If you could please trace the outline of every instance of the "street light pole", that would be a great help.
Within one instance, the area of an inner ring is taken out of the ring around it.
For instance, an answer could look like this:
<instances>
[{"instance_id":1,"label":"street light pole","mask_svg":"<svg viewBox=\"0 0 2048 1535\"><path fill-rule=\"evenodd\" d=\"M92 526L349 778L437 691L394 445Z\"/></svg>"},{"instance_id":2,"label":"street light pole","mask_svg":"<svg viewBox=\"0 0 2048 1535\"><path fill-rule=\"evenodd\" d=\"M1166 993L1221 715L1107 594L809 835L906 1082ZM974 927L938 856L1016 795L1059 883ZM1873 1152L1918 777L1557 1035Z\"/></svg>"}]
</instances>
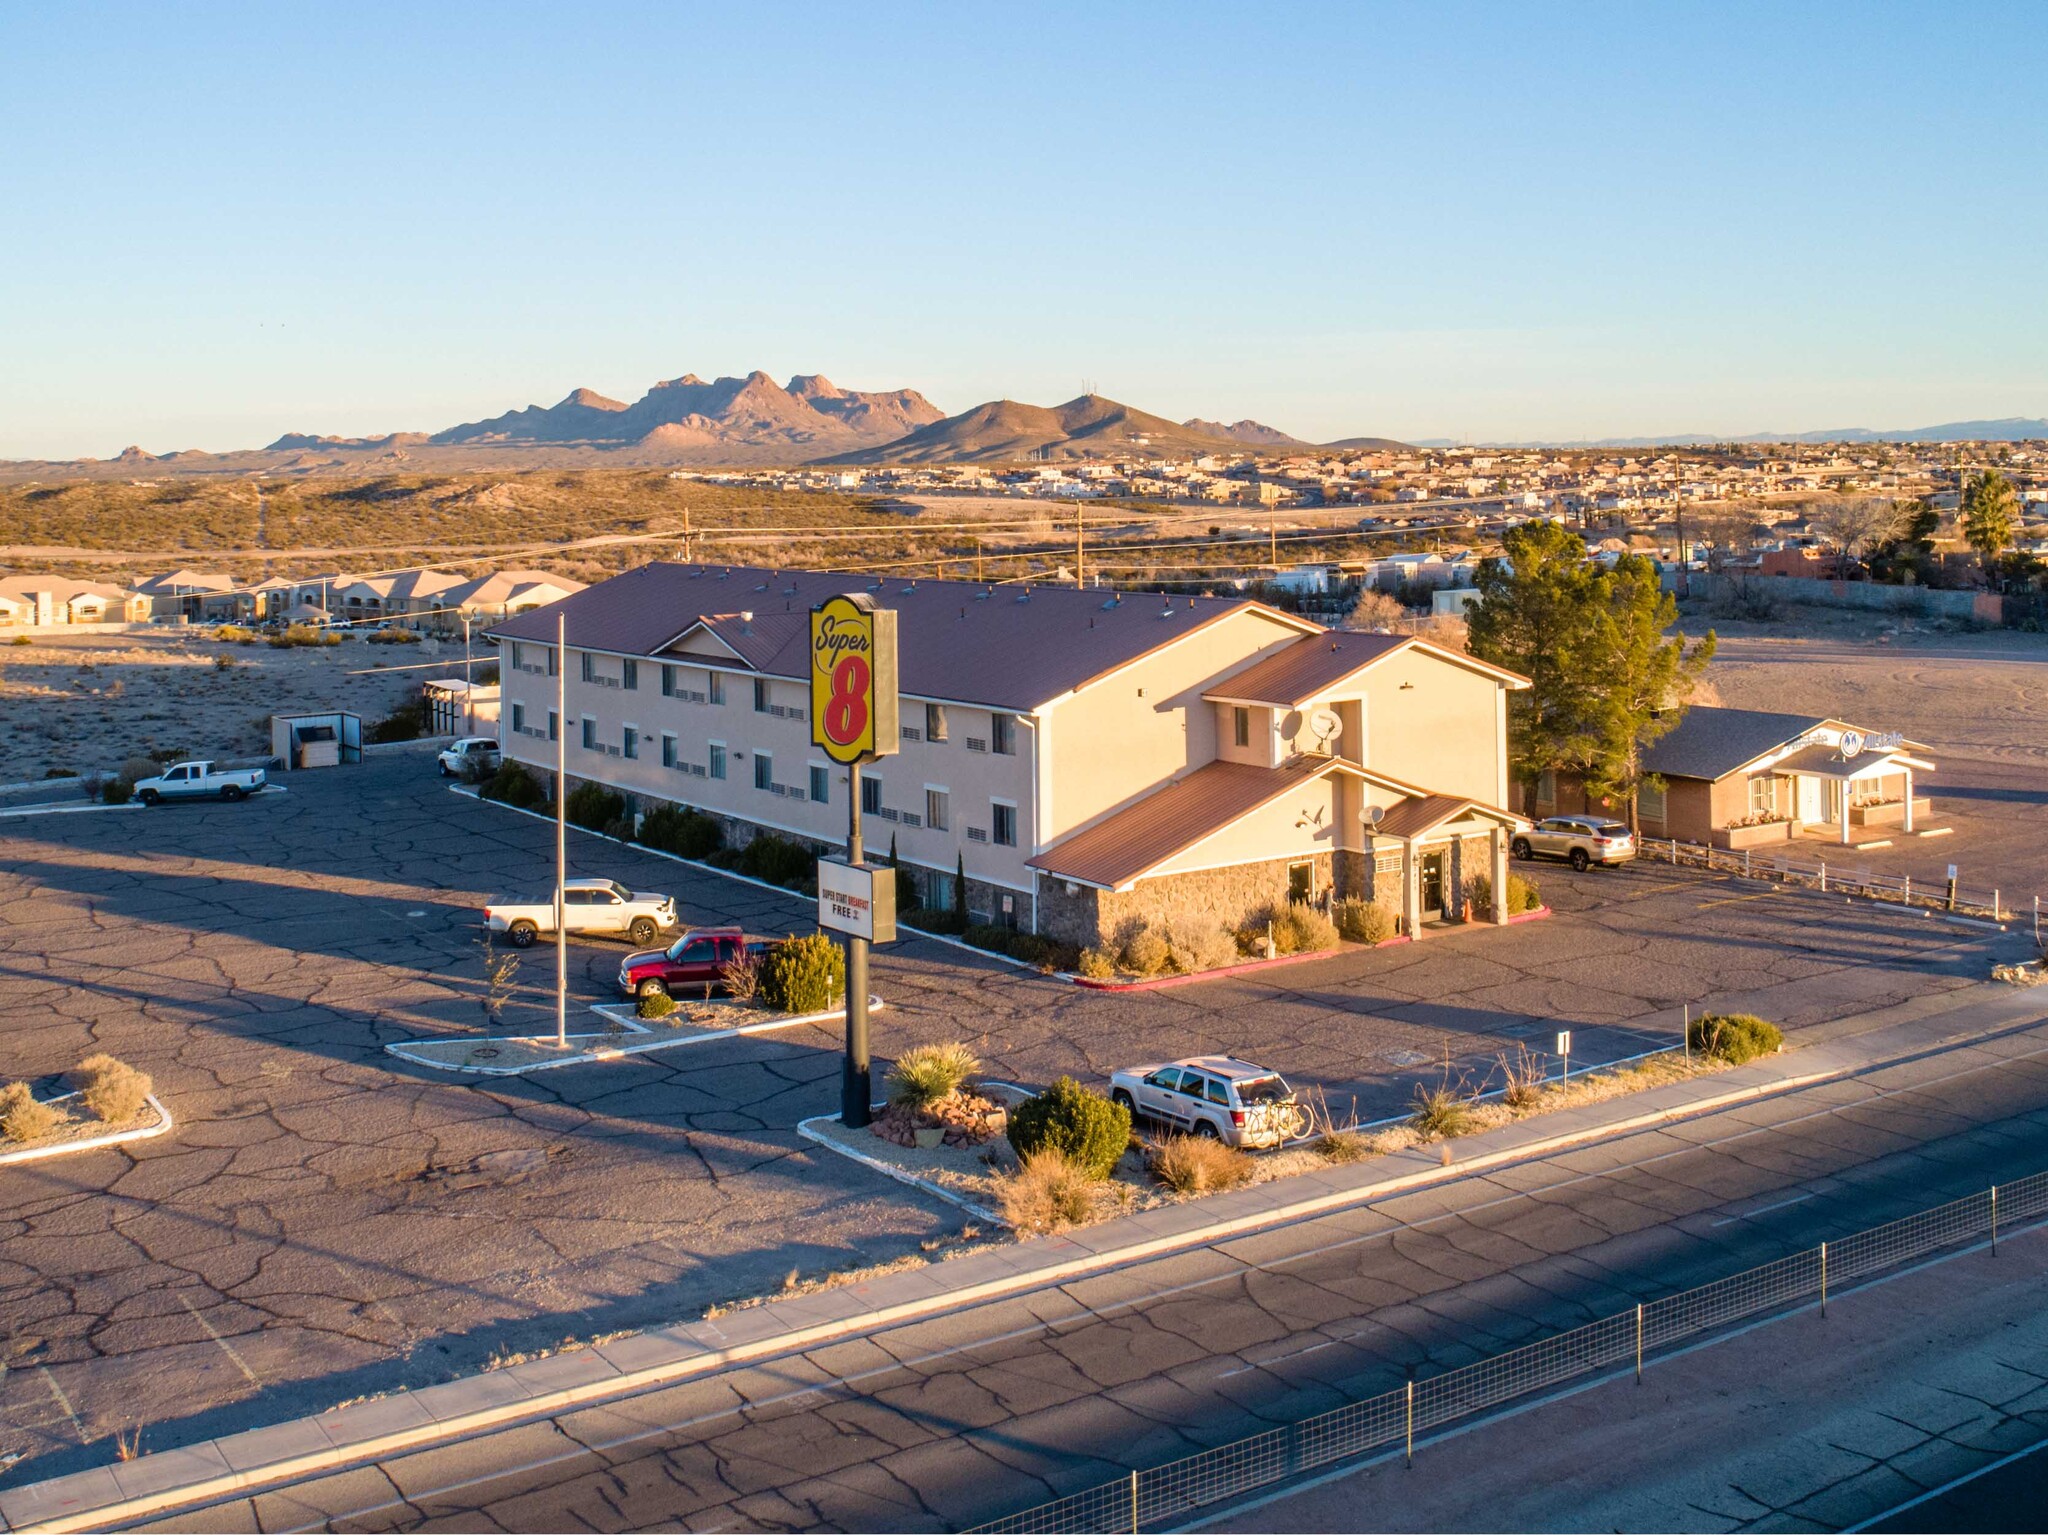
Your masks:
<instances>
[{"instance_id":1,"label":"street light pole","mask_svg":"<svg viewBox=\"0 0 2048 1535\"><path fill-rule=\"evenodd\" d=\"M471 615L465 612L461 614L464 629L465 645L465 735L474 735L473 681L471 637Z\"/></svg>"},{"instance_id":2,"label":"street light pole","mask_svg":"<svg viewBox=\"0 0 2048 1535\"><path fill-rule=\"evenodd\" d=\"M566 613L558 611L556 769L555 795L556 805L556 875L554 898L554 914L556 937L556 992L557 1048L566 1050L566 994L568 967L566 939L566 746L568 731L566 708Z\"/></svg>"}]
</instances>

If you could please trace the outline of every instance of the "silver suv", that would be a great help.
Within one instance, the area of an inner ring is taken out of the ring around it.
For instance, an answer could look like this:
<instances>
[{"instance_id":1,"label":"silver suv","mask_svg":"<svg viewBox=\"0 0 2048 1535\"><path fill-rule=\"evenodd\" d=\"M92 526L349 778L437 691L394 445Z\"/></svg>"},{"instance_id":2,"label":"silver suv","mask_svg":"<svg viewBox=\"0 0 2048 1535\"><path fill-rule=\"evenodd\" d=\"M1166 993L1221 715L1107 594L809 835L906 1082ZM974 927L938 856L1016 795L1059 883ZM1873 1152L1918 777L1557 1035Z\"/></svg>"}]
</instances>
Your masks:
<instances>
[{"instance_id":1,"label":"silver suv","mask_svg":"<svg viewBox=\"0 0 2048 1535\"><path fill-rule=\"evenodd\" d=\"M1510 846L1515 857L1522 859L1545 857L1567 860L1573 869L1581 871L1596 863L1610 867L1633 859L1637 855L1633 835L1625 824L1600 816L1557 816L1539 821L1530 831L1515 838Z\"/></svg>"},{"instance_id":2,"label":"silver suv","mask_svg":"<svg viewBox=\"0 0 2048 1535\"><path fill-rule=\"evenodd\" d=\"M1232 1146L1272 1147L1305 1132L1308 1118L1284 1078L1269 1069L1231 1057L1197 1057L1162 1065L1138 1067L1112 1073L1110 1097L1133 1113L1164 1123L1183 1133L1220 1140Z\"/></svg>"}]
</instances>

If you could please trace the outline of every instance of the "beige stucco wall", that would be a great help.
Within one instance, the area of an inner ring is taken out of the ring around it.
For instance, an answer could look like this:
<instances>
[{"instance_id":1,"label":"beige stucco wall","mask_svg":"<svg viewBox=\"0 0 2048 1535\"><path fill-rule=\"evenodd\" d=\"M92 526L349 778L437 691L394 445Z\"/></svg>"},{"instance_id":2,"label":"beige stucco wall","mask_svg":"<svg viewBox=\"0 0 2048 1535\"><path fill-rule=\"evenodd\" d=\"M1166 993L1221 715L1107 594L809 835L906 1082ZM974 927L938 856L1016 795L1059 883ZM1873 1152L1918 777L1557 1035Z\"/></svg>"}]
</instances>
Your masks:
<instances>
[{"instance_id":1,"label":"beige stucco wall","mask_svg":"<svg viewBox=\"0 0 2048 1535\"><path fill-rule=\"evenodd\" d=\"M1414 650L1399 652L1364 673L1366 767L1437 792L1498 804L1506 745L1500 732L1499 683L1482 674Z\"/></svg>"},{"instance_id":2,"label":"beige stucco wall","mask_svg":"<svg viewBox=\"0 0 2048 1535\"><path fill-rule=\"evenodd\" d=\"M1218 754L1218 715L1201 694L1220 680L1296 639L1301 631L1256 611L1243 611L1222 619L1043 709L1048 753L1041 772L1039 840L1047 843L1128 804L1188 768L1214 760Z\"/></svg>"},{"instance_id":3,"label":"beige stucco wall","mask_svg":"<svg viewBox=\"0 0 2048 1535\"><path fill-rule=\"evenodd\" d=\"M1159 876L1240 863L1330 853L1339 846L1340 792L1330 778L1311 781L1170 859L1154 872ZM1358 845L1355 836L1348 845Z\"/></svg>"}]
</instances>

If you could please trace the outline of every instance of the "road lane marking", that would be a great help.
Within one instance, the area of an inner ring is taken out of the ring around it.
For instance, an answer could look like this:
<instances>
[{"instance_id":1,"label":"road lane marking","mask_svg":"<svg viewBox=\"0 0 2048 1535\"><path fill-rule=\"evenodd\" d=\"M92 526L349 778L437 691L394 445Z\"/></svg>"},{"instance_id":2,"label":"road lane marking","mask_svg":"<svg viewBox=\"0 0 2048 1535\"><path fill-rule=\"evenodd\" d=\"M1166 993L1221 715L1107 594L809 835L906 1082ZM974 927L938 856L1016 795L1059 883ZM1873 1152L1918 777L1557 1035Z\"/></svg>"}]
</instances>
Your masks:
<instances>
[{"instance_id":1,"label":"road lane marking","mask_svg":"<svg viewBox=\"0 0 2048 1535\"><path fill-rule=\"evenodd\" d=\"M1712 1222L1714 1228L1740 1221L1751 1219L1759 1215L1794 1205L1817 1196L1817 1191L1812 1191Z\"/></svg>"},{"instance_id":2,"label":"road lane marking","mask_svg":"<svg viewBox=\"0 0 2048 1535\"><path fill-rule=\"evenodd\" d=\"M261 1385L259 1378L243 1358L198 1310L184 1293L180 1291L179 1299L188 1311L235 1365L251 1384Z\"/></svg>"}]
</instances>

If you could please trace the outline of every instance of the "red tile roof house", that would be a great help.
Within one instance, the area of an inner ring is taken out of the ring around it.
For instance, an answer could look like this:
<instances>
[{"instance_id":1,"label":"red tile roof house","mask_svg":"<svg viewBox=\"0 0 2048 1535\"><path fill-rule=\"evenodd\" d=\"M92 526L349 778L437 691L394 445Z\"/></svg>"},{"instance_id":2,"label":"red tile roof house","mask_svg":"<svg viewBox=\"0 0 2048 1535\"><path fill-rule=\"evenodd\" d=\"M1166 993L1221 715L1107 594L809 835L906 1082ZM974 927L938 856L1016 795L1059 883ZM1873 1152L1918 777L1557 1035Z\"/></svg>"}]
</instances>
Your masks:
<instances>
[{"instance_id":1,"label":"red tile roof house","mask_svg":"<svg viewBox=\"0 0 2048 1535\"><path fill-rule=\"evenodd\" d=\"M720 817L735 845L766 829L828 850L844 847L848 774L809 745L808 609L830 595L859 591L898 613L902 751L862 769L864 835L876 855L894 843L926 906L946 907L963 861L970 914L1083 945L1106 941L1128 918L1238 921L1275 902L1353 894L1387 900L1412 926L1458 911L1472 877L1485 872L1504 894L1507 844L1520 819L1507 808L1506 694L1525 679L1408 636L1333 632L1249 600L666 563L642 567L494 627L503 660L503 751L545 775L554 770L556 615L567 619L567 774L624 791L641 812L670 801Z\"/></svg>"}]
</instances>

